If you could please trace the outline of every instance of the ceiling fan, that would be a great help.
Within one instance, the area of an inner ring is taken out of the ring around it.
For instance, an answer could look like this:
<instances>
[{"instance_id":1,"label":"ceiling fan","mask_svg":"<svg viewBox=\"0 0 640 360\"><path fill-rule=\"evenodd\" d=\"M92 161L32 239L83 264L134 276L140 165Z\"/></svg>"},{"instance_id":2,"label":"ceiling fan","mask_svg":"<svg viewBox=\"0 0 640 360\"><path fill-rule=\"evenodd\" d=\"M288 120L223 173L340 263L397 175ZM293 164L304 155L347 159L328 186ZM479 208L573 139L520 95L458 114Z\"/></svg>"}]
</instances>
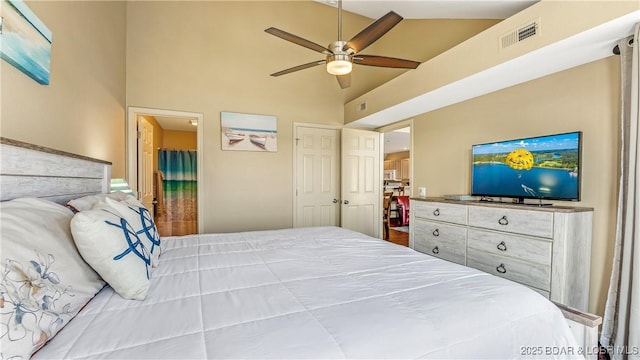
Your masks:
<instances>
[{"instance_id":1,"label":"ceiling fan","mask_svg":"<svg viewBox=\"0 0 640 360\"><path fill-rule=\"evenodd\" d=\"M342 41L342 0L338 0L338 40L331 43L327 48L318 44L274 27L267 28L265 32L296 44L326 55L325 59L300 65L271 74L275 77L320 65L325 64L328 72L336 77L342 89L350 87L351 79L350 75L353 64L381 67L415 69L421 62L382 56L360 54L360 52L383 36L403 19L400 15L391 11L368 26L348 41Z\"/></svg>"}]
</instances>

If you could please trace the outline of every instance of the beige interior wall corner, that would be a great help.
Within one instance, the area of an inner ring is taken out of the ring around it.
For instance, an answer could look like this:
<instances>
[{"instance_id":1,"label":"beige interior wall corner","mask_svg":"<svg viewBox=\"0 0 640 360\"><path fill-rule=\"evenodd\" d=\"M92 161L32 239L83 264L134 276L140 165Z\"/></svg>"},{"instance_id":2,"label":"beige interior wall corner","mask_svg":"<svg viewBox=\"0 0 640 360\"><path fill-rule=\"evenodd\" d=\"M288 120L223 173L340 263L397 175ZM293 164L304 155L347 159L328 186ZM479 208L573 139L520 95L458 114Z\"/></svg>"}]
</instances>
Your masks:
<instances>
[{"instance_id":1,"label":"beige interior wall corner","mask_svg":"<svg viewBox=\"0 0 640 360\"><path fill-rule=\"evenodd\" d=\"M126 72L125 54L126 46L126 2L27 1L27 4L52 31L53 37L51 52L50 85L40 85L4 60L0 61L2 106L0 113L0 134L5 137L112 162L112 177L125 177L125 159L124 140Z\"/></svg>"},{"instance_id":2,"label":"beige interior wall corner","mask_svg":"<svg viewBox=\"0 0 640 360\"><path fill-rule=\"evenodd\" d=\"M199 204L205 232L226 232L248 230L284 228L293 226L293 177L292 170L293 152L293 123L341 124L343 117L343 98L335 79L326 75L323 69L310 69L278 78L268 76L273 71L314 60L317 54L266 34L263 30L287 20L287 29L307 29L299 35L319 41L335 33L334 24L324 24L321 19L333 17L332 7L310 2L127 2L127 103L136 106L203 113L204 117L201 124L205 139L202 148L203 169L199 169L206 181L198 186L205 200ZM277 116L277 152L223 151L221 145L220 115L222 111ZM290 52L296 54L294 60L285 56Z\"/></svg>"}]
</instances>

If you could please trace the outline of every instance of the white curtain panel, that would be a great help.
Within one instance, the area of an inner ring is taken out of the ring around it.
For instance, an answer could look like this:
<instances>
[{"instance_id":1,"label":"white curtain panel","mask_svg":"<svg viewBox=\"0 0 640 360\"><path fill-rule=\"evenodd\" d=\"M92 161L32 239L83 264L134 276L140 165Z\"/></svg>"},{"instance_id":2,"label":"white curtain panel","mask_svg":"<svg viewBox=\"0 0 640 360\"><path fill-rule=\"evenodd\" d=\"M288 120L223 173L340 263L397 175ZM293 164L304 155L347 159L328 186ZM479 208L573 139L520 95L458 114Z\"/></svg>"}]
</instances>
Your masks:
<instances>
[{"instance_id":1,"label":"white curtain panel","mask_svg":"<svg viewBox=\"0 0 640 360\"><path fill-rule=\"evenodd\" d=\"M636 25L634 36L622 40L617 44L620 50L621 72L621 148L620 166L621 174L619 186L615 247L612 271L601 336L601 344L606 347L613 359L640 359L640 245L637 238L640 234L640 147L638 142L639 136L639 106L640 48L633 39L638 39L640 26Z\"/></svg>"}]
</instances>

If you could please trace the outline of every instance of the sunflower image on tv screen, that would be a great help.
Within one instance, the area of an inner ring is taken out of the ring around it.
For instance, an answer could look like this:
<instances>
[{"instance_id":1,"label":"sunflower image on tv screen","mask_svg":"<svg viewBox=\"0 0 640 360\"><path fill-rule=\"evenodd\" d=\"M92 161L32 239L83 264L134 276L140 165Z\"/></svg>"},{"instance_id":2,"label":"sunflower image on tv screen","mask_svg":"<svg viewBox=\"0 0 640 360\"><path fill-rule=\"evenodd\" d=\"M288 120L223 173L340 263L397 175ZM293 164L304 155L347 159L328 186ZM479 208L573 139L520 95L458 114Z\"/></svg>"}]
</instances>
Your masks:
<instances>
[{"instance_id":1,"label":"sunflower image on tv screen","mask_svg":"<svg viewBox=\"0 0 640 360\"><path fill-rule=\"evenodd\" d=\"M510 167L516 170L530 170L534 163L534 158L532 154L527 150L523 148L519 148L512 151L508 154L505 160L506 164Z\"/></svg>"}]
</instances>

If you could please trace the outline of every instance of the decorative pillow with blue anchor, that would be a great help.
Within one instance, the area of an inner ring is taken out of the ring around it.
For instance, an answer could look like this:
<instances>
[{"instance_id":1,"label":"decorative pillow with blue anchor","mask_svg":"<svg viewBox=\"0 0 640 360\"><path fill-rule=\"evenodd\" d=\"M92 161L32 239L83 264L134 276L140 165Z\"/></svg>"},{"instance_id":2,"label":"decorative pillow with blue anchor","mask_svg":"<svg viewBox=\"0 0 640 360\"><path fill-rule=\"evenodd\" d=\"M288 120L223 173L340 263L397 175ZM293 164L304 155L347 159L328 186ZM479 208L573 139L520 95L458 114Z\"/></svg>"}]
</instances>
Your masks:
<instances>
[{"instance_id":1,"label":"decorative pillow with blue anchor","mask_svg":"<svg viewBox=\"0 0 640 360\"><path fill-rule=\"evenodd\" d=\"M71 222L71 229L76 246L84 259L119 295L126 299L144 300L149 289L152 256L144 235L139 234L135 224L132 224L115 209L105 203L102 208L96 208L75 214Z\"/></svg>"},{"instance_id":2,"label":"decorative pillow with blue anchor","mask_svg":"<svg viewBox=\"0 0 640 360\"><path fill-rule=\"evenodd\" d=\"M109 198L106 199L106 203L120 214L132 227L151 255L151 263L154 268L158 265L161 252L160 246L161 242L159 234L149 210L145 207L136 199L132 196L129 197L123 201L119 201Z\"/></svg>"}]
</instances>

